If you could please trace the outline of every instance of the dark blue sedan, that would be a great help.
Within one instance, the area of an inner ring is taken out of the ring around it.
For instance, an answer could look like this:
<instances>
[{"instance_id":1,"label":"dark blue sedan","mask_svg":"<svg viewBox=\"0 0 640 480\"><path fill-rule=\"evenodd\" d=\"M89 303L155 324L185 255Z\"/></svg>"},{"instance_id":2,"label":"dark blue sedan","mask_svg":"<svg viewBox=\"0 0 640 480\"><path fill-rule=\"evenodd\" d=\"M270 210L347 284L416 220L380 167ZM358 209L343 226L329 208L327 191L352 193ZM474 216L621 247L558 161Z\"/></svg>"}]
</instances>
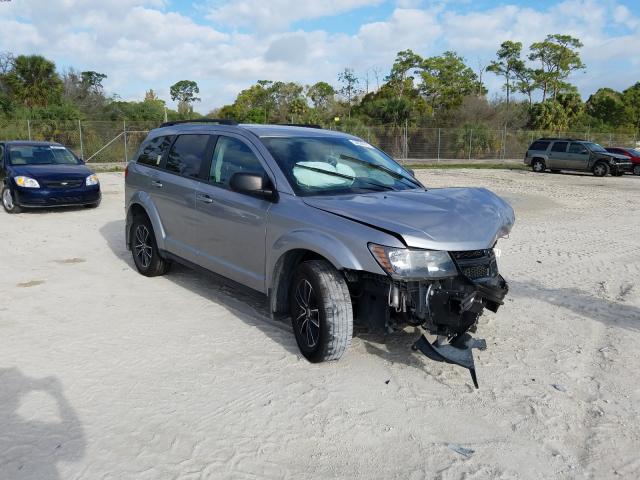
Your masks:
<instances>
[{"instance_id":1,"label":"dark blue sedan","mask_svg":"<svg viewBox=\"0 0 640 480\"><path fill-rule=\"evenodd\" d=\"M9 141L0 143L0 180L2 187L2 204L7 213L18 213L24 208L71 206L97 207L102 199L98 177L79 159L69 150L60 144L51 142Z\"/></svg>"}]
</instances>

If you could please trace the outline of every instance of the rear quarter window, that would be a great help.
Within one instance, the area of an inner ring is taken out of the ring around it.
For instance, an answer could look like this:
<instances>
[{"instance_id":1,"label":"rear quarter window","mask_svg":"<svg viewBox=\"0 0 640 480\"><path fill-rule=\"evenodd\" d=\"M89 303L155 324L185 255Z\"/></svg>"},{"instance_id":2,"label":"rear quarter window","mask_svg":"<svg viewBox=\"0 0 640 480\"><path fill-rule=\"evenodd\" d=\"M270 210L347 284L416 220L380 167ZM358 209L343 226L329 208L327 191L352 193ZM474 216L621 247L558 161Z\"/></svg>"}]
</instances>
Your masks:
<instances>
[{"instance_id":1,"label":"rear quarter window","mask_svg":"<svg viewBox=\"0 0 640 480\"><path fill-rule=\"evenodd\" d=\"M159 167L163 156L173 142L174 136L159 136L145 141L141 146L139 155L137 161L139 163L152 166Z\"/></svg>"},{"instance_id":2,"label":"rear quarter window","mask_svg":"<svg viewBox=\"0 0 640 480\"><path fill-rule=\"evenodd\" d=\"M529 148L529 150L543 151L547 150L548 147L550 142L546 141L534 141Z\"/></svg>"}]
</instances>

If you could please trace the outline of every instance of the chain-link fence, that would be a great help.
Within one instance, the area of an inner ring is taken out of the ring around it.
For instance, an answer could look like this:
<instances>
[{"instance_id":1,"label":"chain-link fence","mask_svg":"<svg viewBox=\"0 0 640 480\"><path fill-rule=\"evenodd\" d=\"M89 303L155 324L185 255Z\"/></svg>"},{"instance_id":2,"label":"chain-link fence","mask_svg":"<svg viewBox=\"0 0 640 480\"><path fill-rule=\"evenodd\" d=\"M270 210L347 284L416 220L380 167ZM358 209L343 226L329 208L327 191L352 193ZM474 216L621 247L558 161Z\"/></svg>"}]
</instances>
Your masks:
<instances>
[{"instance_id":1,"label":"chain-link fence","mask_svg":"<svg viewBox=\"0 0 640 480\"><path fill-rule=\"evenodd\" d=\"M552 132L504 129L495 130L483 127L443 128L425 128L406 125L388 125L384 126L359 126L339 129L360 137L377 146L399 160L414 163L424 162L453 161L460 163L475 161L520 161L529 145L537 138L548 136L557 136L586 139L607 146L638 147L640 140L638 133L621 134L590 132ZM133 156L149 130L158 127L157 122L139 121L68 121L46 120L0 121L0 139L22 139L56 141L70 148L79 156L92 163L124 163Z\"/></svg>"}]
</instances>

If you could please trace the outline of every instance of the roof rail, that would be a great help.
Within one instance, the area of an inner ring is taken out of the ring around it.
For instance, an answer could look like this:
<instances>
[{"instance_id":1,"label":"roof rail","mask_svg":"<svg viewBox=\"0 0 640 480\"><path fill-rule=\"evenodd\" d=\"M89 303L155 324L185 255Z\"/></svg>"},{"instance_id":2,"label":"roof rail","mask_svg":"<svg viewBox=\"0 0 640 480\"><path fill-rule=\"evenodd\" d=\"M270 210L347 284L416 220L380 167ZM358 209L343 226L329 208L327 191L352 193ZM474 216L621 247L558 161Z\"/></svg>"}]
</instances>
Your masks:
<instances>
[{"instance_id":1,"label":"roof rail","mask_svg":"<svg viewBox=\"0 0 640 480\"><path fill-rule=\"evenodd\" d=\"M320 129L324 128L320 125L316 124L309 124L291 123L286 123L282 124L278 124L278 125L296 127L312 128L316 129Z\"/></svg>"},{"instance_id":2,"label":"roof rail","mask_svg":"<svg viewBox=\"0 0 640 480\"><path fill-rule=\"evenodd\" d=\"M200 119L184 120L173 121L162 123L159 128L166 127L180 124L199 123L209 123L223 125L237 125L236 121L229 119L224 119L202 118L198 118Z\"/></svg>"},{"instance_id":3,"label":"roof rail","mask_svg":"<svg viewBox=\"0 0 640 480\"><path fill-rule=\"evenodd\" d=\"M553 137L543 137L538 139L539 140L552 141L584 141L586 140L575 138Z\"/></svg>"}]
</instances>

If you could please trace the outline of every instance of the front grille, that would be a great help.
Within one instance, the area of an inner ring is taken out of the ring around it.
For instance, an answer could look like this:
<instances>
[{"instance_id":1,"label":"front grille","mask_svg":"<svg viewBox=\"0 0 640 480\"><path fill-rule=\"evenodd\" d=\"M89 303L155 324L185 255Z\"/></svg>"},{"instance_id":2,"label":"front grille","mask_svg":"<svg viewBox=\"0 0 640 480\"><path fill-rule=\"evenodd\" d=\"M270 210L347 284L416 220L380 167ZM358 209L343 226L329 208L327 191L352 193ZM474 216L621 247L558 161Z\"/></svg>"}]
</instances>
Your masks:
<instances>
[{"instance_id":1,"label":"front grille","mask_svg":"<svg viewBox=\"0 0 640 480\"><path fill-rule=\"evenodd\" d=\"M59 204L67 204L80 203L83 199L79 196L65 196L63 197L53 197L48 200L52 203Z\"/></svg>"},{"instance_id":2,"label":"front grille","mask_svg":"<svg viewBox=\"0 0 640 480\"><path fill-rule=\"evenodd\" d=\"M461 268L463 274L471 279L476 279L483 278L491 276L491 270L490 265L477 265L473 266L465 267Z\"/></svg>"},{"instance_id":3,"label":"front grille","mask_svg":"<svg viewBox=\"0 0 640 480\"><path fill-rule=\"evenodd\" d=\"M453 257L458 260L472 259L476 259L491 255L491 250L483 250L458 251L450 252Z\"/></svg>"},{"instance_id":4,"label":"front grille","mask_svg":"<svg viewBox=\"0 0 640 480\"><path fill-rule=\"evenodd\" d=\"M48 188L75 188L79 187L83 184L83 180L60 180L58 181L47 181L43 182L43 185Z\"/></svg>"},{"instance_id":5,"label":"front grille","mask_svg":"<svg viewBox=\"0 0 640 480\"><path fill-rule=\"evenodd\" d=\"M457 264L462 274L471 280L475 280L483 278L492 277L498 274L497 265L494 254L492 249L486 249L482 250L458 251L450 252L452 257Z\"/></svg>"}]
</instances>

